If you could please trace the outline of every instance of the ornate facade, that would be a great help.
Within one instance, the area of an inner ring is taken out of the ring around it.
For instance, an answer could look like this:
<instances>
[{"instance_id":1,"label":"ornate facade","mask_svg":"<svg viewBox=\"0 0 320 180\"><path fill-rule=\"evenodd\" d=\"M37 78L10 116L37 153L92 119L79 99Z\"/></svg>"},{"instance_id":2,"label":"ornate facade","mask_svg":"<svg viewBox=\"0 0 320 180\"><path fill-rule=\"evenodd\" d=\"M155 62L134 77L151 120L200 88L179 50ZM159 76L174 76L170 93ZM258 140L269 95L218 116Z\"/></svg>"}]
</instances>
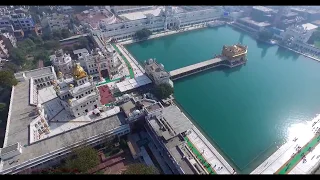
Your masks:
<instances>
[{"instance_id":1,"label":"ornate facade","mask_svg":"<svg viewBox=\"0 0 320 180\"><path fill-rule=\"evenodd\" d=\"M100 100L100 96L99 92L94 83L92 77L87 75L87 74L84 70L80 65L80 63L76 63L73 65L72 72L73 78L65 79L64 80L63 75L60 71L58 74L58 80L54 82L54 87L57 93L57 94L61 101L60 102L63 106L72 116L77 117L85 115L89 112L101 106Z\"/></svg>"},{"instance_id":2,"label":"ornate facade","mask_svg":"<svg viewBox=\"0 0 320 180\"><path fill-rule=\"evenodd\" d=\"M50 57L51 59L51 61L55 67L56 67L57 71L62 72L64 74L71 74L72 64L72 59L69 54L64 53L62 49L61 49L57 51L56 50L55 54Z\"/></svg>"}]
</instances>

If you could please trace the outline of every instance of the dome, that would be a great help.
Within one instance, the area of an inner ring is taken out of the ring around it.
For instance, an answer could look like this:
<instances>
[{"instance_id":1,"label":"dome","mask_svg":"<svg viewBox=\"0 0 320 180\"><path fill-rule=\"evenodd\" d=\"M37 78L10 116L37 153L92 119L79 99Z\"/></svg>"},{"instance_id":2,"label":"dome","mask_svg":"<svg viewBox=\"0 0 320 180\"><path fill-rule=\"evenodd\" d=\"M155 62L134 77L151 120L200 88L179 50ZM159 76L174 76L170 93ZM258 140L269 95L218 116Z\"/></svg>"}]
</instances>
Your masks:
<instances>
[{"instance_id":1,"label":"dome","mask_svg":"<svg viewBox=\"0 0 320 180\"><path fill-rule=\"evenodd\" d=\"M138 110L134 110L133 113L135 115L140 114L140 111Z\"/></svg>"},{"instance_id":2,"label":"dome","mask_svg":"<svg viewBox=\"0 0 320 180\"><path fill-rule=\"evenodd\" d=\"M73 84L69 84L69 87L72 88L75 86Z\"/></svg>"},{"instance_id":3,"label":"dome","mask_svg":"<svg viewBox=\"0 0 320 180\"><path fill-rule=\"evenodd\" d=\"M125 95L124 93L123 98L130 98L130 95L126 94Z\"/></svg>"},{"instance_id":4,"label":"dome","mask_svg":"<svg viewBox=\"0 0 320 180\"><path fill-rule=\"evenodd\" d=\"M57 75L59 76L57 77L62 77L63 74L60 70Z\"/></svg>"},{"instance_id":5,"label":"dome","mask_svg":"<svg viewBox=\"0 0 320 180\"><path fill-rule=\"evenodd\" d=\"M78 64L77 62L73 68L73 73L72 71L74 78L79 79L83 78L87 76L87 74L84 70L80 65L79 62Z\"/></svg>"}]
</instances>

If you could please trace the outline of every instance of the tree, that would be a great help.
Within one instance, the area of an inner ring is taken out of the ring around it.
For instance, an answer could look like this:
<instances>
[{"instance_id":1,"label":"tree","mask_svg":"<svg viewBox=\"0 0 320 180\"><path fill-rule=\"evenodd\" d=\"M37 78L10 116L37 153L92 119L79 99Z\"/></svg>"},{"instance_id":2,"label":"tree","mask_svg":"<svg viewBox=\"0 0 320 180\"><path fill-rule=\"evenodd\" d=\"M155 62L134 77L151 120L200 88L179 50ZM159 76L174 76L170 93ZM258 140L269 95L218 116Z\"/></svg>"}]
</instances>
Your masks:
<instances>
[{"instance_id":1,"label":"tree","mask_svg":"<svg viewBox=\"0 0 320 180\"><path fill-rule=\"evenodd\" d=\"M52 33L53 39L58 40L62 39L62 36L61 31L57 30L54 30Z\"/></svg>"},{"instance_id":2,"label":"tree","mask_svg":"<svg viewBox=\"0 0 320 180\"><path fill-rule=\"evenodd\" d=\"M90 147L83 147L83 148L75 150L72 154L66 161L66 163L64 169L73 170L71 171L77 170L80 172L86 173L87 171L96 166L99 164L99 158L98 153L94 148Z\"/></svg>"},{"instance_id":3,"label":"tree","mask_svg":"<svg viewBox=\"0 0 320 180\"><path fill-rule=\"evenodd\" d=\"M137 31L135 34L138 39L145 39L149 37L152 33L149 29L145 29L144 27L144 29Z\"/></svg>"},{"instance_id":4,"label":"tree","mask_svg":"<svg viewBox=\"0 0 320 180\"><path fill-rule=\"evenodd\" d=\"M21 49L17 48L13 48L13 49L9 51L10 57L10 58L15 64L20 65L24 64L26 61L25 54Z\"/></svg>"},{"instance_id":5,"label":"tree","mask_svg":"<svg viewBox=\"0 0 320 180\"><path fill-rule=\"evenodd\" d=\"M0 103L0 112L4 111L6 108L6 104L4 103Z\"/></svg>"},{"instance_id":6,"label":"tree","mask_svg":"<svg viewBox=\"0 0 320 180\"><path fill-rule=\"evenodd\" d=\"M62 29L61 31L61 35L63 39L70 37L71 35L70 31L67 29Z\"/></svg>"},{"instance_id":7,"label":"tree","mask_svg":"<svg viewBox=\"0 0 320 180\"><path fill-rule=\"evenodd\" d=\"M37 45L42 45L43 43L43 39L39 36L30 35L29 38Z\"/></svg>"},{"instance_id":8,"label":"tree","mask_svg":"<svg viewBox=\"0 0 320 180\"><path fill-rule=\"evenodd\" d=\"M20 69L17 65L11 62L6 62L3 67L4 71L5 70L11 71L15 73L16 72Z\"/></svg>"},{"instance_id":9,"label":"tree","mask_svg":"<svg viewBox=\"0 0 320 180\"><path fill-rule=\"evenodd\" d=\"M173 95L174 90L172 86L168 84L161 84L155 87L155 93L159 98L164 99L168 98L172 93Z\"/></svg>"},{"instance_id":10,"label":"tree","mask_svg":"<svg viewBox=\"0 0 320 180\"><path fill-rule=\"evenodd\" d=\"M129 165L127 169L123 172L121 173L124 174L159 174L159 171L153 166L148 166L144 164L140 163L135 163L137 164L133 164Z\"/></svg>"},{"instance_id":11,"label":"tree","mask_svg":"<svg viewBox=\"0 0 320 180\"><path fill-rule=\"evenodd\" d=\"M88 46L89 42L87 38L85 37L80 37L78 41L80 46L83 48L86 48Z\"/></svg>"},{"instance_id":12,"label":"tree","mask_svg":"<svg viewBox=\"0 0 320 180\"><path fill-rule=\"evenodd\" d=\"M6 88L10 88L12 86L17 85L18 82L14 76L13 72L5 70L4 71L0 71L0 86Z\"/></svg>"},{"instance_id":13,"label":"tree","mask_svg":"<svg viewBox=\"0 0 320 180\"><path fill-rule=\"evenodd\" d=\"M46 41L44 44L44 47L49 50L53 49L56 50L60 48L60 44L59 41L53 40L48 40L50 41Z\"/></svg>"}]
</instances>

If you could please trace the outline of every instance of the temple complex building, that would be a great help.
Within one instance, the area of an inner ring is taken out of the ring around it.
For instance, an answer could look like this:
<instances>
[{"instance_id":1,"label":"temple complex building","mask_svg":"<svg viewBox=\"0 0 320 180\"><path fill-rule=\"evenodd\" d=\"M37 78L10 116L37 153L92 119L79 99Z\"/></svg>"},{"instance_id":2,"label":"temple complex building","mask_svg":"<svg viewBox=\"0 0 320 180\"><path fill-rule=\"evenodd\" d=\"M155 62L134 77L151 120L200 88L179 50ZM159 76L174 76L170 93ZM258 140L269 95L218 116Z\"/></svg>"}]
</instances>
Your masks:
<instances>
[{"instance_id":1,"label":"temple complex building","mask_svg":"<svg viewBox=\"0 0 320 180\"><path fill-rule=\"evenodd\" d=\"M87 75L83 68L81 67L79 63L75 63L73 67L72 72L73 78L65 79L60 71L58 74L58 80L54 83L54 87L60 100L60 102L67 111L74 117L78 117L86 114L90 111L96 109L101 106L99 92L94 83L92 77Z\"/></svg>"}]
</instances>

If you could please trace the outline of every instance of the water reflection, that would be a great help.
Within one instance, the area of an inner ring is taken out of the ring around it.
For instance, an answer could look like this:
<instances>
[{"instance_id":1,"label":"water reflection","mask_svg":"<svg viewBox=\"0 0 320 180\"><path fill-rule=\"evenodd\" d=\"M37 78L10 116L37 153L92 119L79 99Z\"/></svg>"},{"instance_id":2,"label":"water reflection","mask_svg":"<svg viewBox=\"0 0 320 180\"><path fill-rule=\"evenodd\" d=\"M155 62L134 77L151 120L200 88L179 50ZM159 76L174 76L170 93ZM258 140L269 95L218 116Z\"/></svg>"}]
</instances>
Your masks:
<instances>
[{"instance_id":1,"label":"water reflection","mask_svg":"<svg viewBox=\"0 0 320 180\"><path fill-rule=\"evenodd\" d=\"M285 48L279 46L276 52L276 56L280 59L288 59L290 58L295 61L299 58L300 55Z\"/></svg>"},{"instance_id":2,"label":"water reflection","mask_svg":"<svg viewBox=\"0 0 320 180\"><path fill-rule=\"evenodd\" d=\"M314 135L311 128L311 122L304 122L306 123L301 123L291 124L287 129L287 140L293 140L294 138L298 138L303 141L306 142L310 140Z\"/></svg>"},{"instance_id":3,"label":"water reflection","mask_svg":"<svg viewBox=\"0 0 320 180\"><path fill-rule=\"evenodd\" d=\"M261 54L260 58L261 57L262 59L266 56L268 49L272 46L264 42L262 42L257 40L256 43L258 48L261 49L262 49Z\"/></svg>"},{"instance_id":4,"label":"water reflection","mask_svg":"<svg viewBox=\"0 0 320 180\"><path fill-rule=\"evenodd\" d=\"M244 36L245 36L244 33L240 33L239 40L238 41L242 44L243 44Z\"/></svg>"}]
</instances>

